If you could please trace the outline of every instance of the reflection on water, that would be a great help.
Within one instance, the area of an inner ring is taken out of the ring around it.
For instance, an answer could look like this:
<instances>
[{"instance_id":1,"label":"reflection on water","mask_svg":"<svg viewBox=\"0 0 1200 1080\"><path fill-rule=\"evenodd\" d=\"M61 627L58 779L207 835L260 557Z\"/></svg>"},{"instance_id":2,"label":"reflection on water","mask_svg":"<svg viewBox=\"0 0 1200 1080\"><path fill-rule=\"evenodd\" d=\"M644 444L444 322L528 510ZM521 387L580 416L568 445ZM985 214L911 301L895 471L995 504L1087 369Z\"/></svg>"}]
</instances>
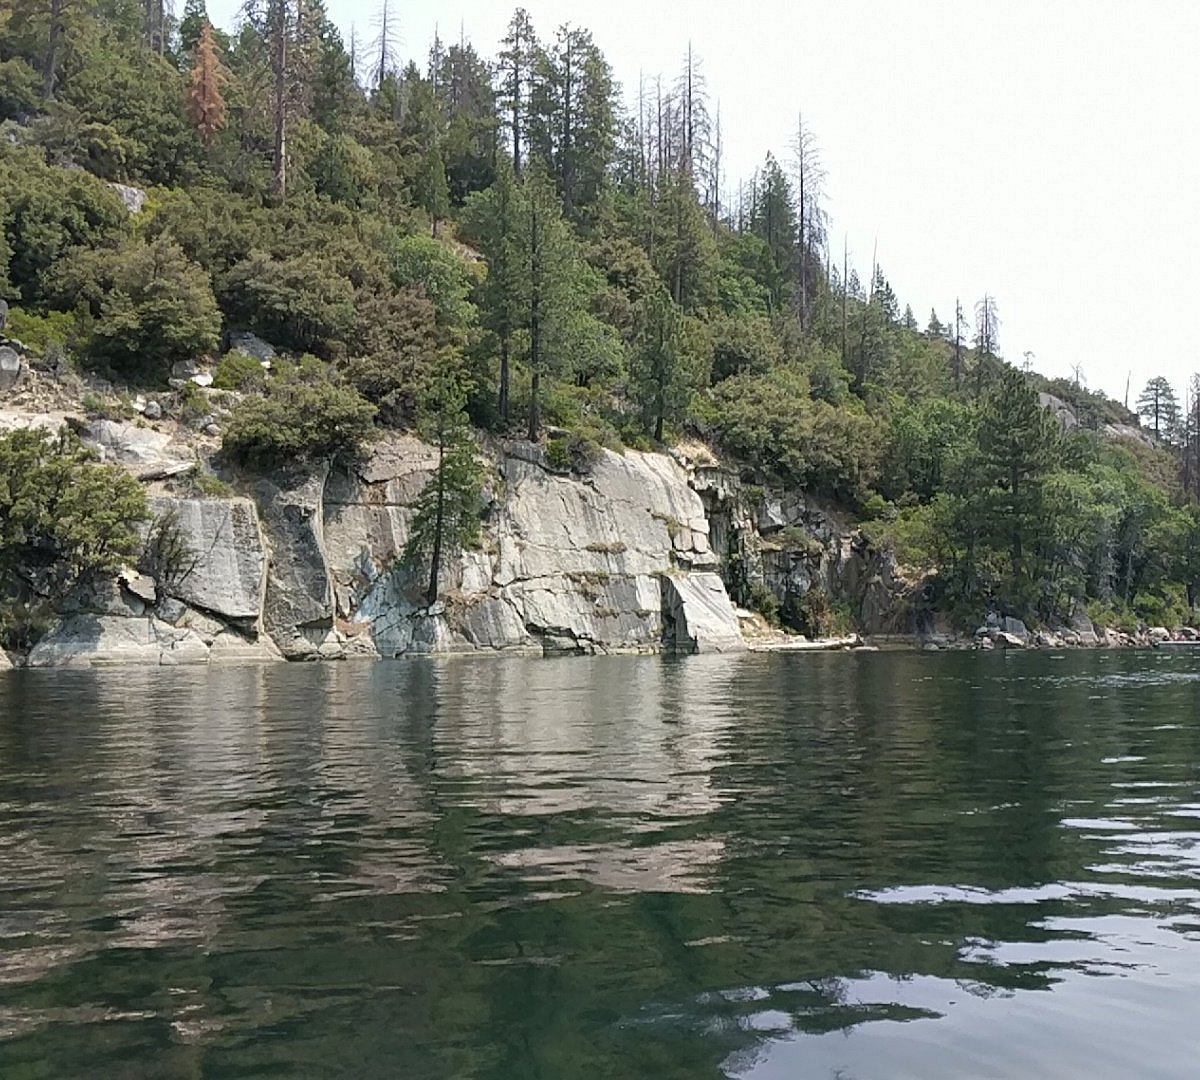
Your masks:
<instances>
[{"instance_id":1,"label":"reflection on water","mask_svg":"<svg viewBox=\"0 0 1200 1080\"><path fill-rule=\"evenodd\" d=\"M479 661L14 674L0 681L0 1077L748 1077L752 1078L1193 1077L1200 1041L1192 1016L1200 981L1200 662L1184 653L1091 653L1063 655L832 655Z\"/></svg>"}]
</instances>

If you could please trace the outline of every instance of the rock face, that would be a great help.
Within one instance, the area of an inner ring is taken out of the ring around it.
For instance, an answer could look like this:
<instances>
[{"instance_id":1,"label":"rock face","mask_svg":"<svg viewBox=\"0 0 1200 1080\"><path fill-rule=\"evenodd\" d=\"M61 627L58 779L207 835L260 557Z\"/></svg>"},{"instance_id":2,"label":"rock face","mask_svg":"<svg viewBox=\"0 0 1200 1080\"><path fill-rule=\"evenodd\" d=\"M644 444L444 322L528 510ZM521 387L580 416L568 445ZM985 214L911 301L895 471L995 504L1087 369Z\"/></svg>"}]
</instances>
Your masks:
<instances>
[{"instance_id":1,"label":"rock face","mask_svg":"<svg viewBox=\"0 0 1200 1080\"><path fill-rule=\"evenodd\" d=\"M127 210L132 214L137 214L143 209L147 196L146 190L118 183L109 183L121 199Z\"/></svg>"},{"instance_id":2,"label":"rock face","mask_svg":"<svg viewBox=\"0 0 1200 1080\"><path fill-rule=\"evenodd\" d=\"M145 561L79 592L62 608L60 621L29 655L30 666L198 663L250 659L323 659L415 653L517 650L544 653L678 650L685 652L734 650L743 646L737 616L721 579L705 510L683 464L663 454L602 452L583 474L562 471L547 463L542 448L525 442L493 446L480 453L489 491L481 547L458 556L443 574L440 601L430 607L424 599L425 571L407 566L403 558L418 497L437 468L434 450L409 435L392 435L375 446L369 456L351 464L272 474L257 481L252 498L204 499L156 496ZM167 438L151 430L99 420L86 433L110 457L134 468L160 468L173 451Z\"/></svg>"},{"instance_id":3,"label":"rock face","mask_svg":"<svg viewBox=\"0 0 1200 1080\"><path fill-rule=\"evenodd\" d=\"M253 333L245 331L231 331L229 335L229 346L231 350L238 350L260 361L272 361L276 355L276 351L273 346Z\"/></svg>"},{"instance_id":4,"label":"rock face","mask_svg":"<svg viewBox=\"0 0 1200 1080\"><path fill-rule=\"evenodd\" d=\"M0 673L11 670L13 665L6 653L2 650L0 650Z\"/></svg>"},{"instance_id":5,"label":"rock face","mask_svg":"<svg viewBox=\"0 0 1200 1080\"><path fill-rule=\"evenodd\" d=\"M183 564L162 583L167 595L226 620L252 628L257 624L262 607L266 580L266 556L254 504L246 498L205 500L161 498L152 501L152 511L159 519L170 521L185 549Z\"/></svg>"},{"instance_id":6,"label":"rock face","mask_svg":"<svg viewBox=\"0 0 1200 1080\"><path fill-rule=\"evenodd\" d=\"M665 455L603 452L583 478L550 468L538 447L517 443L497 450L497 488L505 493L489 507L483 550L466 553L447 576L447 604L426 610L419 581L401 564L415 502L437 463L430 448L410 437L397 436L379 445L368 462L331 476L325 490L324 539L340 631L366 637L383 656L410 652L523 649L551 652L590 652L658 649L664 644L662 574L715 569L703 506L689 486L686 471ZM704 573L712 606L725 605L728 625L738 632L732 606L718 576Z\"/></svg>"},{"instance_id":7,"label":"rock face","mask_svg":"<svg viewBox=\"0 0 1200 1080\"><path fill-rule=\"evenodd\" d=\"M332 583L326 557L323 518L323 493L328 470L326 465L313 472L282 475L261 480L255 490L257 506L270 551L262 616L265 629L288 659L315 657L333 629L334 609Z\"/></svg>"},{"instance_id":8,"label":"rock face","mask_svg":"<svg viewBox=\"0 0 1200 1080\"><path fill-rule=\"evenodd\" d=\"M716 573L707 572L678 575L665 574L661 577L664 621L666 628L665 641L677 651L686 653L738 651L745 648L736 614L729 603L724 584Z\"/></svg>"}]
</instances>

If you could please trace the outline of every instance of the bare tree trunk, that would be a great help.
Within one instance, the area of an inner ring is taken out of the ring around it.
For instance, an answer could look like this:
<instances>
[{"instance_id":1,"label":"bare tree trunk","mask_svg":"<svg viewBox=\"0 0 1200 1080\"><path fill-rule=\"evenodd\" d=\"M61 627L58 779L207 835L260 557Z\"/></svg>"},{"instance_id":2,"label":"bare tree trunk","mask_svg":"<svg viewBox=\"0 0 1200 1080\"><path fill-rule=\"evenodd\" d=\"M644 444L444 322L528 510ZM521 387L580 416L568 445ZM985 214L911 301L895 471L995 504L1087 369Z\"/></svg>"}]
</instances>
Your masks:
<instances>
[{"instance_id":1,"label":"bare tree trunk","mask_svg":"<svg viewBox=\"0 0 1200 1080\"><path fill-rule=\"evenodd\" d=\"M440 566L442 555L445 514L445 490L444 463L446 438L443 419L439 419L438 463L435 476L436 490L436 503L434 529L431 557L430 579L427 596L427 603L432 606L437 600L439 588Z\"/></svg>"},{"instance_id":2,"label":"bare tree trunk","mask_svg":"<svg viewBox=\"0 0 1200 1080\"><path fill-rule=\"evenodd\" d=\"M273 174L272 195L276 201L281 202L286 198L287 176L288 70L288 0L274 0L273 9L273 49L274 99L273 103L274 121Z\"/></svg>"},{"instance_id":3,"label":"bare tree trunk","mask_svg":"<svg viewBox=\"0 0 1200 1080\"><path fill-rule=\"evenodd\" d=\"M43 96L48 100L54 98L57 80L60 49L65 29L63 18L68 0L50 0L50 19L47 49L43 70Z\"/></svg>"},{"instance_id":4,"label":"bare tree trunk","mask_svg":"<svg viewBox=\"0 0 1200 1080\"><path fill-rule=\"evenodd\" d=\"M510 408L509 396L510 374L510 350L509 333L506 331L500 335L500 373L498 403L498 409L501 420L504 424L508 423Z\"/></svg>"},{"instance_id":5,"label":"bare tree trunk","mask_svg":"<svg viewBox=\"0 0 1200 1080\"><path fill-rule=\"evenodd\" d=\"M530 199L531 274L530 313L530 350L529 355L532 377L529 416L528 435L530 442L537 442L540 434L540 398L541 316L541 249L536 201L537 197L533 195Z\"/></svg>"},{"instance_id":6,"label":"bare tree trunk","mask_svg":"<svg viewBox=\"0 0 1200 1080\"><path fill-rule=\"evenodd\" d=\"M848 367L848 294L849 288L848 265L848 237L844 235L844 252L842 286L842 316L841 339L842 361L843 367Z\"/></svg>"}]
</instances>

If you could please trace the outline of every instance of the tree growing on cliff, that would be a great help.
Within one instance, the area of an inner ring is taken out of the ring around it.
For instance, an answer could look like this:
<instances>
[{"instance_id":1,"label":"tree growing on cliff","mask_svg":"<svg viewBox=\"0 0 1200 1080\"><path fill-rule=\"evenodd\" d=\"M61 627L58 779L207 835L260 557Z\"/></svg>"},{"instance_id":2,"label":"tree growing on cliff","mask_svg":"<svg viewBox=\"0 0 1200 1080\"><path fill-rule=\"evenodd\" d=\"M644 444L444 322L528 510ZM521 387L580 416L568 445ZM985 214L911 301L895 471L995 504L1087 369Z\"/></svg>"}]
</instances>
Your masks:
<instances>
[{"instance_id":1,"label":"tree growing on cliff","mask_svg":"<svg viewBox=\"0 0 1200 1080\"><path fill-rule=\"evenodd\" d=\"M481 498L481 475L469 422L464 411L465 393L462 381L452 366L447 363L426 403L426 416L420 432L436 449L437 457L433 473L418 497L403 560L414 573L427 575L426 604L433 605L439 597L442 573L452 558L479 541Z\"/></svg>"}]
</instances>

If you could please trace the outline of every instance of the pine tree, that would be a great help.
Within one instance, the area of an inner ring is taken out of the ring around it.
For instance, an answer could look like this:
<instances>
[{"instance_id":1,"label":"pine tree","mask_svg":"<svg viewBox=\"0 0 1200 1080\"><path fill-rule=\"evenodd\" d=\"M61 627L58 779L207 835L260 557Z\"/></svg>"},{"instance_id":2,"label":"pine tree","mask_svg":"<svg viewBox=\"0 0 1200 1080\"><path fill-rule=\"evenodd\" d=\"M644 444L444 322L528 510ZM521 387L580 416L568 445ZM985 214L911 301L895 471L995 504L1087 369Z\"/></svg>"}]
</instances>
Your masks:
<instances>
[{"instance_id":1,"label":"pine tree","mask_svg":"<svg viewBox=\"0 0 1200 1080\"><path fill-rule=\"evenodd\" d=\"M183 15L178 26L181 52L185 55L191 56L199 40L204 25L209 22L205 0L186 0L183 11Z\"/></svg>"},{"instance_id":2,"label":"pine tree","mask_svg":"<svg viewBox=\"0 0 1200 1080\"><path fill-rule=\"evenodd\" d=\"M206 21L201 25L193 56L193 64L189 75L186 105L188 118L201 141L206 147L210 146L226 120L226 109L221 88L229 77L218 56L211 24Z\"/></svg>"},{"instance_id":3,"label":"pine tree","mask_svg":"<svg viewBox=\"0 0 1200 1080\"><path fill-rule=\"evenodd\" d=\"M514 175L520 178L527 153L524 145L534 67L539 48L530 16L524 8L518 8L511 19L498 58L498 68L500 83L500 103L507 116Z\"/></svg>"},{"instance_id":4,"label":"pine tree","mask_svg":"<svg viewBox=\"0 0 1200 1080\"><path fill-rule=\"evenodd\" d=\"M497 180L488 190L472 197L467 203L465 221L468 232L487 262L488 272L482 288L484 325L496 335L499 348L498 411L502 424L507 425L510 417L510 366L513 335L521 320L521 270L520 237L522 229L521 193L517 186L511 164L506 158L497 162Z\"/></svg>"},{"instance_id":5,"label":"pine tree","mask_svg":"<svg viewBox=\"0 0 1200 1080\"><path fill-rule=\"evenodd\" d=\"M1137 402L1137 413L1150 425L1156 439L1173 440L1180 421L1180 410L1176 396L1169 382L1161 375L1148 381Z\"/></svg>"},{"instance_id":6,"label":"pine tree","mask_svg":"<svg viewBox=\"0 0 1200 1080\"><path fill-rule=\"evenodd\" d=\"M404 559L411 571L428 573L425 597L427 605L433 605L439 597L442 571L453 556L477 543L480 531L481 501L481 471L475 457L475 446L465 412L462 380L454 357L446 356L439 367L441 373L424 406L426 417L420 425L421 434L437 450L437 461L432 475L417 499Z\"/></svg>"}]
</instances>

